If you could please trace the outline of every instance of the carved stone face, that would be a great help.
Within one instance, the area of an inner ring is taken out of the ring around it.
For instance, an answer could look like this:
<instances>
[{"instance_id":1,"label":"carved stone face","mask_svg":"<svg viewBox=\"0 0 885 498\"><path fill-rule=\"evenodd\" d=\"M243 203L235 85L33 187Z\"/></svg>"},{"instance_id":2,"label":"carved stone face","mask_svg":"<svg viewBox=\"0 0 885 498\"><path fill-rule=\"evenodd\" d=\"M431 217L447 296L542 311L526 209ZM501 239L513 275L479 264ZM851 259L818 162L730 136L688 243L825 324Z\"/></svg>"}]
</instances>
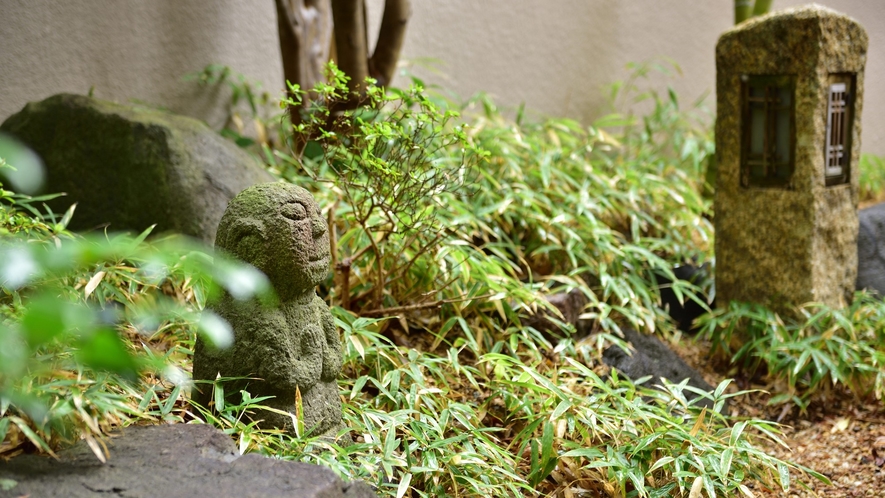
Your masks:
<instances>
[{"instance_id":1,"label":"carved stone face","mask_svg":"<svg viewBox=\"0 0 885 498\"><path fill-rule=\"evenodd\" d=\"M330 256L329 235L327 225L319 207L311 195L305 190L296 187L287 191L285 197L277 200L283 201L276 205L276 216L274 220L268 220L267 226L271 229L267 235L269 248L273 248L273 256L279 259L272 264L274 275L268 274L272 281L287 281L300 290L310 290L321 282L329 272Z\"/></svg>"},{"instance_id":2,"label":"carved stone face","mask_svg":"<svg viewBox=\"0 0 885 498\"><path fill-rule=\"evenodd\" d=\"M319 207L309 192L300 187L283 183L269 183L256 185L245 190L231 200L220 223L216 240L216 246L251 264L266 274L277 292L283 299L304 294L310 291L325 278L329 270L330 256L328 227Z\"/></svg>"}]
</instances>

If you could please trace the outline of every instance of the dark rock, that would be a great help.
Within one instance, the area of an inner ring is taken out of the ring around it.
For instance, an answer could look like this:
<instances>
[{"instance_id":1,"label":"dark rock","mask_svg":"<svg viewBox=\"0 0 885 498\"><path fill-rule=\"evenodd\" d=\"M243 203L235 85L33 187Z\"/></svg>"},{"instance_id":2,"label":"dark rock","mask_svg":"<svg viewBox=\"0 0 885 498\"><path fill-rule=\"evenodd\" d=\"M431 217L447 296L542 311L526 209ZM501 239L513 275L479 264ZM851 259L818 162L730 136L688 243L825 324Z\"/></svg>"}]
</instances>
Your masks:
<instances>
[{"instance_id":1,"label":"dark rock","mask_svg":"<svg viewBox=\"0 0 885 498\"><path fill-rule=\"evenodd\" d=\"M311 194L302 188L287 183L265 183L248 188L231 200L218 227L216 248L253 265L267 276L279 300L278 306L268 308L256 300L238 300L227 294L208 306L231 325L234 335L234 345L224 350L215 349L199 337L194 347L193 380L215 380L219 374L223 377L251 377L255 380L228 382L224 390L233 403L240 403L240 390L246 390L254 396L274 396L261 403L293 415L298 413L296 393L300 392L303 409L303 422L306 430L315 434L330 434L340 428L342 411L337 382L342 364L342 351L337 329L328 306L316 293L315 287L326 278L330 268L330 243L326 221ZM292 416L263 410L255 415L261 427L283 428L295 434ZM194 394L194 399L207 408L212 398L212 387L203 383Z\"/></svg>"},{"instance_id":2,"label":"dark rock","mask_svg":"<svg viewBox=\"0 0 885 498\"><path fill-rule=\"evenodd\" d=\"M672 288L672 281L664 275L656 273L652 276L659 289L661 300L661 308L666 310L677 326L680 331L693 333L698 331L694 325L694 320L707 312L703 306L683 294L683 302L681 303ZM705 281L709 279L709 262L700 266L685 264L672 269L674 275L677 279L688 282L702 288ZM701 299L707 300L707 296L699 295Z\"/></svg>"},{"instance_id":3,"label":"dark rock","mask_svg":"<svg viewBox=\"0 0 885 498\"><path fill-rule=\"evenodd\" d=\"M240 191L253 184L274 180L253 157L197 120L149 108L121 105L72 94L60 94L27 105L0 125L0 130L15 136L35 151L45 162L47 178L44 192L64 192L68 195L47 203L55 212L62 213L73 203L78 203L70 228L76 230L88 230L108 224L110 230L139 232L156 223L156 232L175 231L212 243L216 228L228 201Z\"/></svg>"},{"instance_id":4,"label":"dark rock","mask_svg":"<svg viewBox=\"0 0 885 498\"><path fill-rule=\"evenodd\" d=\"M10 489L0 488L0 497L91 497L96 496L127 497L196 497L201 496L246 498L272 496L306 498L368 498L377 496L364 482L345 483L330 469L315 465L273 459L254 454L239 456L230 437L210 426L177 424L164 426L130 427L122 430L107 441L110 454L107 464L102 464L83 441L59 453L59 460L33 455L18 456L7 462L0 461L0 480L11 480L17 483Z\"/></svg>"},{"instance_id":5,"label":"dark rock","mask_svg":"<svg viewBox=\"0 0 885 498\"><path fill-rule=\"evenodd\" d=\"M648 376L652 377L647 386L652 387L661 383L660 378L665 379L672 383L681 383L685 378L689 379L688 385L705 391L712 391L714 388L704 381L700 374L688 365L674 352L665 344L654 336L641 333L625 327L623 333L632 350L632 356L617 346L612 346L603 351L603 361L619 373L633 380ZM695 405L700 406L705 406L709 409L713 407L710 399L702 398ZM685 390L684 394L689 401L699 397L695 393Z\"/></svg>"},{"instance_id":6,"label":"dark rock","mask_svg":"<svg viewBox=\"0 0 885 498\"><path fill-rule=\"evenodd\" d=\"M885 203L881 203L862 210L858 211L859 226L857 250L858 254L858 265L856 285L857 290L865 289L877 292L880 296L885 296Z\"/></svg>"},{"instance_id":7,"label":"dark rock","mask_svg":"<svg viewBox=\"0 0 885 498\"><path fill-rule=\"evenodd\" d=\"M572 325L579 329L580 316L584 308L588 301L585 295L578 289L573 289L568 292L562 292L544 296L546 300L558 310L561 315L561 317L551 310L539 307L538 312L527 318L524 324L532 327L539 331L547 333L553 333L560 332L561 328L560 322Z\"/></svg>"}]
</instances>

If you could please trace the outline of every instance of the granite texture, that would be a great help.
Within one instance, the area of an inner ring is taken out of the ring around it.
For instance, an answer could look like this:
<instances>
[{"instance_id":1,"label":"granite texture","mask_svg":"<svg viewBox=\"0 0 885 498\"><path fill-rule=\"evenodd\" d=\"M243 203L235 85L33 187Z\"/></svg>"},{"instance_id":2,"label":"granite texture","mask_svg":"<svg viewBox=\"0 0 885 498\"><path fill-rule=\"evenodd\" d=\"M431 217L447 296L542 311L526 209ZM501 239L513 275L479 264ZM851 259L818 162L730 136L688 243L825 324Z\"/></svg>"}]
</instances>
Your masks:
<instances>
[{"instance_id":1,"label":"granite texture","mask_svg":"<svg viewBox=\"0 0 885 498\"><path fill-rule=\"evenodd\" d=\"M783 311L793 304L816 301L839 307L849 298L855 287L857 247L857 174L852 170L847 184L826 187L824 166L828 81L831 74L856 74L850 169L855 169L859 159L864 67L868 42L867 34L856 21L823 7L812 5L777 12L742 23L721 36L716 48L717 82L716 143L718 166L715 200L716 256L717 260L716 287L719 303L726 304L731 300L761 302ZM741 185L741 79L743 75L789 75L795 79L795 170L786 188L745 187Z\"/></svg>"},{"instance_id":2,"label":"granite texture","mask_svg":"<svg viewBox=\"0 0 885 498\"><path fill-rule=\"evenodd\" d=\"M229 200L249 185L274 180L252 156L199 121L144 106L116 104L78 95L60 94L27 105L0 125L0 130L16 137L35 151L45 162L47 176L43 191L50 193L63 192L68 195L47 202L54 212L64 213L73 202L78 206L68 228L80 231L107 227L112 231L142 231L152 225L157 224L155 232L174 231L212 242L219 221Z\"/></svg>"},{"instance_id":3,"label":"granite texture","mask_svg":"<svg viewBox=\"0 0 885 498\"><path fill-rule=\"evenodd\" d=\"M329 235L326 222L312 196L303 188L283 183L267 183L250 187L239 194L230 202L218 228L216 247L254 266L267 275L279 299L275 306L267 307L255 299L237 300L227 294L208 306L232 325L235 343L226 350L215 349L199 337L195 346L193 376L195 380L215 380L217 375L224 377L251 377L255 379L225 382L225 394L232 402L239 402L239 390L246 389L253 396L274 396L262 404L297 415L296 391L300 392L304 427L308 433L319 434L329 433L339 428L341 420L341 405L336 381L341 369L342 351L337 329L327 304L316 295L315 288L328 274L330 259ZM264 411L254 415L262 427L283 428L294 433L292 416ZM193 398L204 406L209 406L212 396L211 388L204 384L196 387Z\"/></svg>"},{"instance_id":4,"label":"granite texture","mask_svg":"<svg viewBox=\"0 0 885 498\"><path fill-rule=\"evenodd\" d=\"M631 347L630 354L618 346L611 346L603 352L603 362L615 370L620 374L634 381L647 376L653 377L645 385L649 387L659 388L663 386L662 379L666 379L668 382L678 384L688 378L688 385L706 392L714 391L714 387L707 383L699 373L691 367L663 342L651 334L645 334L629 328L622 329L625 339ZM688 401L695 400L696 406L710 409L714 408L712 400L703 397L689 390L684 390L683 393Z\"/></svg>"},{"instance_id":5,"label":"granite texture","mask_svg":"<svg viewBox=\"0 0 885 498\"><path fill-rule=\"evenodd\" d=\"M885 296L885 203L880 203L862 210L858 212L859 223L858 246L857 250L858 264L858 273L856 283L857 290L866 290L877 293L880 297Z\"/></svg>"},{"instance_id":6,"label":"granite texture","mask_svg":"<svg viewBox=\"0 0 885 498\"><path fill-rule=\"evenodd\" d=\"M0 460L0 479L7 484L0 488L0 497L48 497L83 498L96 496L129 498L150 497L189 498L202 496L239 498L280 497L307 498L370 498L376 496L372 488L362 481L344 482L330 469L315 465L274 459L255 454L240 455L230 437L219 430L207 425L176 424L160 426L132 426L113 434L107 441L108 454L107 463L101 464L84 440L59 453L58 461L47 456L23 455L7 461Z\"/></svg>"}]
</instances>

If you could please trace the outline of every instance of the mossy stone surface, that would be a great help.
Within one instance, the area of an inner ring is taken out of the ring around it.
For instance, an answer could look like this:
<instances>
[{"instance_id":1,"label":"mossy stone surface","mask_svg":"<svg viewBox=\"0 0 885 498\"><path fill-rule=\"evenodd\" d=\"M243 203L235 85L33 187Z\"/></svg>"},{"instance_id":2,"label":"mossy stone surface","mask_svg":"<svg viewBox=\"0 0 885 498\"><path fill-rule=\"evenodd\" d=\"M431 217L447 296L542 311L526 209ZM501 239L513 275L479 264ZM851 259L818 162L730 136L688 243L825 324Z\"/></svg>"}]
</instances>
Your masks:
<instances>
[{"instance_id":1,"label":"mossy stone surface","mask_svg":"<svg viewBox=\"0 0 885 498\"><path fill-rule=\"evenodd\" d=\"M716 48L717 86L716 146L718 165L715 201L716 294L721 305L733 300L766 303L783 312L811 300L837 306L846 302L854 291L857 267L857 197L863 83L868 37L860 23L824 7L812 5L777 12L749 20L722 34ZM787 185L775 189L741 185L742 78L753 76L791 76L794 81L794 171ZM829 83L832 75L853 75L855 79L854 109L851 127L848 183L828 186L824 168Z\"/></svg>"},{"instance_id":2,"label":"mossy stone surface","mask_svg":"<svg viewBox=\"0 0 885 498\"><path fill-rule=\"evenodd\" d=\"M48 203L55 212L63 212L76 201L77 207L70 228L77 230L88 230L108 225L109 230L139 232L156 223L155 232L172 231L196 237L210 243L227 202L240 191L251 185L273 180L256 159L197 120L154 109L131 105L122 105L78 95L60 94L27 105L0 125L0 130L17 137L36 152L46 164L47 179L43 192L64 192L68 195Z\"/></svg>"},{"instance_id":3,"label":"mossy stone surface","mask_svg":"<svg viewBox=\"0 0 885 498\"><path fill-rule=\"evenodd\" d=\"M195 346L193 374L195 380L214 380L218 377L249 377L255 379L226 383L226 397L238 404L241 389L248 390L252 396L275 396L263 404L297 415L296 391L300 392L305 429L315 434L328 433L338 428L341 422L341 407L337 384L342 362L342 351L337 329L328 306L315 292L315 287L328 275L330 260L329 236L326 222L312 196L303 188L283 183L270 183L249 187L233 199L224 214L217 232L216 247L256 267L267 275L279 298L276 307L265 307L255 299L239 301L227 294L209 307L231 324L234 332L234 346L223 350L215 349L199 338ZM262 411L255 415L262 427L282 428L294 432L292 417ZM212 390L205 386L194 394L194 399L207 407L212 400Z\"/></svg>"}]
</instances>

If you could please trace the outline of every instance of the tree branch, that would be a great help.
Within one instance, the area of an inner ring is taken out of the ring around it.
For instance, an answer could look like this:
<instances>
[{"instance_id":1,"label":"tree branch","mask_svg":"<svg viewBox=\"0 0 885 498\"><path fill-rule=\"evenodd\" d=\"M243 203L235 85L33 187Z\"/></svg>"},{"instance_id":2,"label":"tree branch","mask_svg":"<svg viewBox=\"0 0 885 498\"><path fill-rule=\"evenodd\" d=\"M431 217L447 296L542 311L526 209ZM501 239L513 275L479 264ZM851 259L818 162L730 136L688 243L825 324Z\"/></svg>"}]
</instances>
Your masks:
<instances>
[{"instance_id":1,"label":"tree branch","mask_svg":"<svg viewBox=\"0 0 885 498\"><path fill-rule=\"evenodd\" d=\"M480 300L490 298L496 294L487 294L482 296L454 298L450 299L444 299L431 302L413 304L402 306L376 309L365 311L360 311L358 315L363 317L384 315L409 311L438 307L444 304L456 303L471 300Z\"/></svg>"},{"instance_id":2,"label":"tree branch","mask_svg":"<svg viewBox=\"0 0 885 498\"><path fill-rule=\"evenodd\" d=\"M735 25L739 24L752 16L753 4L753 0L734 0Z\"/></svg>"},{"instance_id":3,"label":"tree branch","mask_svg":"<svg viewBox=\"0 0 885 498\"><path fill-rule=\"evenodd\" d=\"M409 0L385 0L385 7L374 53L368 63L369 75L377 80L379 86L387 86L392 80L404 39L408 20L411 15L411 5Z\"/></svg>"}]
</instances>

